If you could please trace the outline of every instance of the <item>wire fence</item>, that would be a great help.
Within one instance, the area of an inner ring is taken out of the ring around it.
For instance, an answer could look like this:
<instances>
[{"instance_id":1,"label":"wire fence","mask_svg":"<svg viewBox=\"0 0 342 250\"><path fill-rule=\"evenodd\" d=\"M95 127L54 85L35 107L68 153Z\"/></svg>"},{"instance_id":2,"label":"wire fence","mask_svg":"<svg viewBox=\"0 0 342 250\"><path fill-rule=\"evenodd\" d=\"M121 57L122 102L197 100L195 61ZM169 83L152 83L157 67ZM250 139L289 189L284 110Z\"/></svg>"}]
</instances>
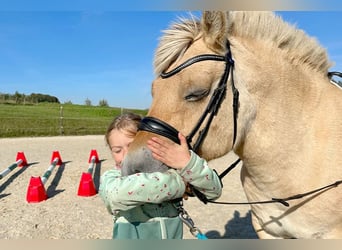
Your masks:
<instances>
[{"instance_id":1,"label":"wire fence","mask_svg":"<svg viewBox=\"0 0 342 250\"><path fill-rule=\"evenodd\" d=\"M16 137L47 136L70 135L89 135L104 134L109 124L115 116L125 112L133 112L145 115L147 111L145 110L135 110L120 108L74 105L59 105L55 104L53 105L0 105L0 137Z\"/></svg>"}]
</instances>

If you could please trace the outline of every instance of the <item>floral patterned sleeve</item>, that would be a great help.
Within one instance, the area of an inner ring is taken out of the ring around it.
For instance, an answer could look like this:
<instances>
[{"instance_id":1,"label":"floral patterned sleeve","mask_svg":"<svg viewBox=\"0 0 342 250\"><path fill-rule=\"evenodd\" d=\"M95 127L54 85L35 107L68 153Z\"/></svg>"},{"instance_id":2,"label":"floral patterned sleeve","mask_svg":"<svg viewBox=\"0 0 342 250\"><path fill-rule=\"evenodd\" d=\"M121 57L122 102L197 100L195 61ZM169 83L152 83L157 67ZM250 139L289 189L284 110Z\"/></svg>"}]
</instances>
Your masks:
<instances>
[{"instance_id":1,"label":"floral patterned sleeve","mask_svg":"<svg viewBox=\"0 0 342 250\"><path fill-rule=\"evenodd\" d=\"M200 157L191 150L191 158L187 166L179 171L180 175L183 177L184 181L189 183L193 185L196 189L206 196L206 198L210 200L214 200L220 197L222 192L222 184L220 179L215 171L209 167L207 161Z\"/></svg>"},{"instance_id":2,"label":"floral patterned sleeve","mask_svg":"<svg viewBox=\"0 0 342 250\"><path fill-rule=\"evenodd\" d=\"M170 200L181 197L184 193L185 189L185 184L182 178L176 170L170 169L163 173L158 172L150 173L139 173L128 176L121 176L121 170L114 169L105 172L101 177L99 190L99 194L107 207L108 211L119 210L128 210L139 205L146 203L160 203L167 200Z\"/></svg>"}]
</instances>

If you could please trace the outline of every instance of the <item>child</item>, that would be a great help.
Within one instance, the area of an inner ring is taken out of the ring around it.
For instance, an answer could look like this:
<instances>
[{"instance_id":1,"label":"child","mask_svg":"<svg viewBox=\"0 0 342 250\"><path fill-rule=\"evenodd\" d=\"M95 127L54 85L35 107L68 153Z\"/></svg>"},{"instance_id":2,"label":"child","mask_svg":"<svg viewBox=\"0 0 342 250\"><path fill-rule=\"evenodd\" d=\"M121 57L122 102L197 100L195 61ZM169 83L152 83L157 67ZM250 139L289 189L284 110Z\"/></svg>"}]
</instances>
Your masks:
<instances>
[{"instance_id":1,"label":"child","mask_svg":"<svg viewBox=\"0 0 342 250\"><path fill-rule=\"evenodd\" d=\"M115 162L115 168L106 172L102 175L99 189L99 193L105 204L109 212L113 214L114 220L113 239L182 239L183 235L183 227L182 222L178 215L177 204L184 193L186 188L186 184L189 183L200 190L208 199L216 199L221 195L222 187L219 178L215 172L207 166L207 162L194 153L189 150L185 139L183 135L179 134L181 145L170 142L166 138L162 139L155 137L148 141L148 145L154 157L168 165L170 169L163 173L158 172L152 173L139 173L127 176L121 176L121 164L123 159L126 154L130 144L134 139L141 117L132 113L129 113L116 117L109 126L105 136L106 141L111 150L113 158Z\"/></svg>"}]
</instances>

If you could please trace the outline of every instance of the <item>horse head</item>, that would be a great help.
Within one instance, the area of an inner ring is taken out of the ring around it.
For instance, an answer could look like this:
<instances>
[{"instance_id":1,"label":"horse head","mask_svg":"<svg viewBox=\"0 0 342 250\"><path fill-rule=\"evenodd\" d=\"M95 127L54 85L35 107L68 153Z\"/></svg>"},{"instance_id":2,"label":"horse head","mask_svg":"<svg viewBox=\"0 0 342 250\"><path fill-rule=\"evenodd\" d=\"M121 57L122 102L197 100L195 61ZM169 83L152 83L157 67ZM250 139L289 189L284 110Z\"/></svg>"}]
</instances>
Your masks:
<instances>
[{"instance_id":1,"label":"horse head","mask_svg":"<svg viewBox=\"0 0 342 250\"><path fill-rule=\"evenodd\" d=\"M244 126L239 126L239 131L234 131L234 118L236 123L238 118L232 108L235 90L235 102L240 114L245 113L246 106L237 102L238 94L233 81L233 72L234 62L231 55L228 33L229 29L226 14L219 12L203 12L202 20L190 19L176 24L165 32L156 51L154 64L157 77L152 83L152 104L146 118L142 123L142 127L131 146L123 165L123 175L138 172L164 171L168 168L153 158L146 146L147 140L153 136L165 136L165 131L170 131L170 126L175 132L179 131L188 137L189 144L195 146L197 153L208 160L216 158L223 155L232 149L233 141L236 146L240 142L234 137L242 132ZM245 118L252 117L252 112L247 116L240 116ZM250 102L243 102L249 106ZM201 132L203 137L199 140Z\"/></svg>"}]
</instances>

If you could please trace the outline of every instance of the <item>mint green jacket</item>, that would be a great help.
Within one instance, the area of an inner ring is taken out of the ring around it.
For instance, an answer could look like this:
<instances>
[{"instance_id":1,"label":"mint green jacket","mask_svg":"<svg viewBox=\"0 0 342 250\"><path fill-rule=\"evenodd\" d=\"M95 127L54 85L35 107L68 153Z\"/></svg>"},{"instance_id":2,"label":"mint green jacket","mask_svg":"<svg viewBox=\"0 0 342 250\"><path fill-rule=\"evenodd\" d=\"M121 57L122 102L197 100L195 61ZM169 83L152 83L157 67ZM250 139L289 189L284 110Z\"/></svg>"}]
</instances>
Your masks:
<instances>
[{"instance_id":1,"label":"mint green jacket","mask_svg":"<svg viewBox=\"0 0 342 250\"><path fill-rule=\"evenodd\" d=\"M139 173L128 176L121 176L121 171L117 169L106 171L101 177L99 190L99 194L104 202L107 209L113 216L114 221L113 238L116 239L181 239L183 235L183 226L178 214L174 200L182 197L185 191L185 182L191 184L204 194L209 200L213 200L217 198L221 195L222 189L221 182L215 171L208 167L207 162L191 151L191 158L186 167L181 170L170 169L163 173L158 172L150 173Z\"/></svg>"}]
</instances>

